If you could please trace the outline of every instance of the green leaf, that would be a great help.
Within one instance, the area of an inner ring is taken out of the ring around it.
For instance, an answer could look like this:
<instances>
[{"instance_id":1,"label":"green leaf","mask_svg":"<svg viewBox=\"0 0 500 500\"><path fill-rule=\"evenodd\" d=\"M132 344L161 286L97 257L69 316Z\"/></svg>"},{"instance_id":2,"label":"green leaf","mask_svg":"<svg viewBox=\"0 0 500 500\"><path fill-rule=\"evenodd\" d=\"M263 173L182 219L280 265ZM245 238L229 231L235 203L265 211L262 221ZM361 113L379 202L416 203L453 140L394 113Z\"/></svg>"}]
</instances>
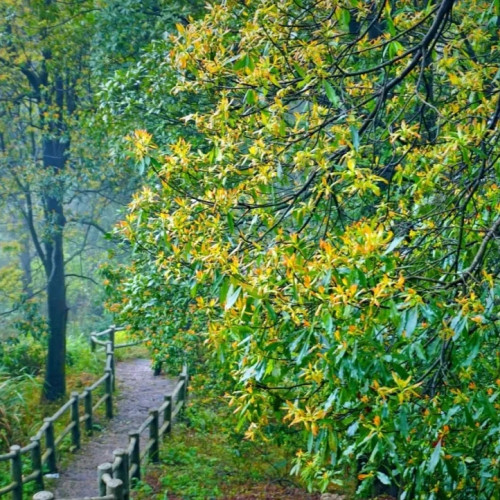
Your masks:
<instances>
[{"instance_id":1,"label":"green leaf","mask_svg":"<svg viewBox=\"0 0 500 500\"><path fill-rule=\"evenodd\" d=\"M386 18L387 27L389 32L391 36L395 36L396 34L394 23L389 14Z\"/></svg>"},{"instance_id":2,"label":"green leaf","mask_svg":"<svg viewBox=\"0 0 500 500\"><path fill-rule=\"evenodd\" d=\"M308 354L309 348L309 343L307 342L306 341L303 345L301 350L298 355L296 359L296 364L299 365L300 365L305 356Z\"/></svg>"},{"instance_id":3,"label":"green leaf","mask_svg":"<svg viewBox=\"0 0 500 500\"><path fill-rule=\"evenodd\" d=\"M226 299L226 298L229 288L230 283L228 278L225 278L222 283L220 288L219 295L219 299L222 304Z\"/></svg>"},{"instance_id":4,"label":"green leaf","mask_svg":"<svg viewBox=\"0 0 500 500\"><path fill-rule=\"evenodd\" d=\"M358 420L355 420L348 428L346 432L348 434L346 435L351 437L355 435L359 427L359 423Z\"/></svg>"},{"instance_id":5,"label":"green leaf","mask_svg":"<svg viewBox=\"0 0 500 500\"><path fill-rule=\"evenodd\" d=\"M253 58L249 55L247 53L245 60L245 66L252 71L255 69L255 64Z\"/></svg>"},{"instance_id":6,"label":"green leaf","mask_svg":"<svg viewBox=\"0 0 500 500\"><path fill-rule=\"evenodd\" d=\"M481 343L481 339L479 335L475 334L468 343L468 347L469 353L468 357L462 362L462 367L468 367L477 356L478 355Z\"/></svg>"},{"instance_id":7,"label":"green leaf","mask_svg":"<svg viewBox=\"0 0 500 500\"><path fill-rule=\"evenodd\" d=\"M389 485L391 484L391 480L390 479L385 473L378 471L377 473L377 477L380 481L381 483L385 485Z\"/></svg>"},{"instance_id":8,"label":"green leaf","mask_svg":"<svg viewBox=\"0 0 500 500\"><path fill-rule=\"evenodd\" d=\"M301 340L302 340L306 333L304 330L303 332L292 341L289 346L289 353L293 355L299 344Z\"/></svg>"},{"instance_id":9,"label":"green leaf","mask_svg":"<svg viewBox=\"0 0 500 500\"><path fill-rule=\"evenodd\" d=\"M247 104L252 105L256 104L257 102L257 95L255 91L256 90L250 89L246 92L244 100Z\"/></svg>"},{"instance_id":10,"label":"green leaf","mask_svg":"<svg viewBox=\"0 0 500 500\"><path fill-rule=\"evenodd\" d=\"M453 319L450 324L451 329L455 332L453 339L456 340L462 333L467 325L467 317L462 315L462 313L458 313Z\"/></svg>"},{"instance_id":11,"label":"green leaf","mask_svg":"<svg viewBox=\"0 0 500 500\"><path fill-rule=\"evenodd\" d=\"M277 317L276 313L273 308L269 302L265 301L264 304L264 306L269 314L269 315L273 321L277 321Z\"/></svg>"},{"instance_id":12,"label":"green leaf","mask_svg":"<svg viewBox=\"0 0 500 500\"><path fill-rule=\"evenodd\" d=\"M341 17L341 21L345 28L346 26L346 29L349 25L351 18L350 11L347 9L343 9L342 12Z\"/></svg>"},{"instance_id":13,"label":"green leaf","mask_svg":"<svg viewBox=\"0 0 500 500\"><path fill-rule=\"evenodd\" d=\"M306 73L304 69L300 67L297 63L294 63L294 67L298 75L302 78L304 78L306 75Z\"/></svg>"},{"instance_id":14,"label":"green leaf","mask_svg":"<svg viewBox=\"0 0 500 500\"><path fill-rule=\"evenodd\" d=\"M401 432L402 436L406 438L408 435L408 425L406 409L402 408L399 413L399 431Z\"/></svg>"},{"instance_id":15,"label":"green leaf","mask_svg":"<svg viewBox=\"0 0 500 500\"><path fill-rule=\"evenodd\" d=\"M146 165L144 160L141 160L138 164L138 172L141 177L144 173Z\"/></svg>"},{"instance_id":16,"label":"green leaf","mask_svg":"<svg viewBox=\"0 0 500 500\"><path fill-rule=\"evenodd\" d=\"M441 446L441 441L440 439L435 447L430 459L428 469L430 473L434 472L435 469L440 459Z\"/></svg>"},{"instance_id":17,"label":"green leaf","mask_svg":"<svg viewBox=\"0 0 500 500\"><path fill-rule=\"evenodd\" d=\"M233 233L235 228L234 224L234 220L231 212L230 210L227 214L227 216L228 226L231 233Z\"/></svg>"},{"instance_id":18,"label":"green leaf","mask_svg":"<svg viewBox=\"0 0 500 500\"><path fill-rule=\"evenodd\" d=\"M238 298L241 292L241 287L234 288L232 284L228 290L225 307L226 312L228 310L234 305Z\"/></svg>"},{"instance_id":19,"label":"green leaf","mask_svg":"<svg viewBox=\"0 0 500 500\"><path fill-rule=\"evenodd\" d=\"M245 54L244 54L242 55L241 55L240 59L235 62L233 66L233 69L236 70L240 70L245 68L247 64L247 57L249 57Z\"/></svg>"},{"instance_id":20,"label":"green leaf","mask_svg":"<svg viewBox=\"0 0 500 500\"><path fill-rule=\"evenodd\" d=\"M322 317L322 322L326 332L329 336L332 333L333 329L333 321L332 317L330 313L326 312Z\"/></svg>"},{"instance_id":21,"label":"green leaf","mask_svg":"<svg viewBox=\"0 0 500 500\"><path fill-rule=\"evenodd\" d=\"M349 127L350 129L352 140L353 146L356 152L357 151L359 150L360 142L359 133L357 129L353 126L352 125Z\"/></svg>"},{"instance_id":22,"label":"green leaf","mask_svg":"<svg viewBox=\"0 0 500 500\"><path fill-rule=\"evenodd\" d=\"M328 99L333 105L337 107L339 103L339 99L334 88L333 87L327 80L323 80L323 87L325 91L326 95Z\"/></svg>"},{"instance_id":23,"label":"green leaf","mask_svg":"<svg viewBox=\"0 0 500 500\"><path fill-rule=\"evenodd\" d=\"M237 60L233 66L233 69L237 71L246 68L250 69L252 72L255 68L255 64L253 58L248 54L242 54L239 60Z\"/></svg>"},{"instance_id":24,"label":"green leaf","mask_svg":"<svg viewBox=\"0 0 500 500\"><path fill-rule=\"evenodd\" d=\"M407 317L405 327L406 334L407 336L411 336L415 330L418 320L418 309L419 308L415 307L407 311Z\"/></svg>"},{"instance_id":25,"label":"green leaf","mask_svg":"<svg viewBox=\"0 0 500 500\"><path fill-rule=\"evenodd\" d=\"M393 238L393 239L389 245L384 253L384 255L386 255L390 253L398 247L400 243L404 240L405 236L400 236Z\"/></svg>"},{"instance_id":26,"label":"green leaf","mask_svg":"<svg viewBox=\"0 0 500 500\"><path fill-rule=\"evenodd\" d=\"M391 59L397 56L399 51L403 51L404 47L397 41L393 41L388 44L387 48L387 52L390 59Z\"/></svg>"},{"instance_id":27,"label":"green leaf","mask_svg":"<svg viewBox=\"0 0 500 500\"><path fill-rule=\"evenodd\" d=\"M350 21L351 17L349 9L343 8L342 9L338 9L335 14L337 19L338 19L343 27L346 28L349 26Z\"/></svg>"}]
</instances>

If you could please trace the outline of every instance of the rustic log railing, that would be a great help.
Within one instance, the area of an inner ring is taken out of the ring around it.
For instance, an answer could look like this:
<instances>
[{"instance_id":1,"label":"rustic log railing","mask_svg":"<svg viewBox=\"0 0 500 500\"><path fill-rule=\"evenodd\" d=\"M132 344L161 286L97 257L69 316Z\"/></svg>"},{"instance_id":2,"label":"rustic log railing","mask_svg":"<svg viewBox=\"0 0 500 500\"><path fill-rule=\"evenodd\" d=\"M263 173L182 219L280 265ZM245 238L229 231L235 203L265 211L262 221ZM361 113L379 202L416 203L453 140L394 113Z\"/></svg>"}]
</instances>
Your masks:
<instances>
[{"instance_id":1,"label":"rustic log railing","mask_svg":"<svg viewBox=\"0 0 500 500\"><path fill-rule=\"evenodd\" d=\"M186 402L188 386L188 372L185 366L173 391L164 397L164 402L156 409L150 410L149 415L138 429L129 433L129 443L127 449L118 449L113 452L114 456L113 463L105 462L97 467L97 477L99 492L99 496L73 500L130 500L131 489L135 481L140 480L141 476L141 464L147 460L154 463L159 463L160 441L171 432L174 419L181 410ZM40 491L33 496L33 500L55 500L54 494L47 491ZM144 449L141 449L141 438L144 434Z\"/></svg>"},{"instance_id":2,"label":"rustic log railing","mask_svg":"<svg viewBox=\"0 0 500 500\"><path fill-rule=\"evenodd\" d=\"M70 397L51 417L45 418L43 424L35 435L30 438L30 443L23 447L16 445L11 446L9 453L0 455L0 463L10 461L10 483L0 489L0 497L11 492L12 500L23 500L23 486L34 481L36 490L44 490L44 473L57 473L60 445L67 436L71 434L71 447L75 450L80 448L82 425L87 434L92 434L94 416L98 408L104 405L106 418L113 418L113 397L115 361L114 352L115 348L126 347L137 343L115 345L115 332L122 329L112 326L101 332L91 334L91 344L94 350L97 345L103 346L106 353L106 359L103 376L90 386L85 388L82 393L72 392ZM26 474L24 470L27 461L31 463L31 472ZM65 427L61 429L56 425L64 420L69 421ZM96 403L92 403L98 392L102 393ZM105 336L109 336L106 341L100 339Z\"/></svg>"}]
</instances>

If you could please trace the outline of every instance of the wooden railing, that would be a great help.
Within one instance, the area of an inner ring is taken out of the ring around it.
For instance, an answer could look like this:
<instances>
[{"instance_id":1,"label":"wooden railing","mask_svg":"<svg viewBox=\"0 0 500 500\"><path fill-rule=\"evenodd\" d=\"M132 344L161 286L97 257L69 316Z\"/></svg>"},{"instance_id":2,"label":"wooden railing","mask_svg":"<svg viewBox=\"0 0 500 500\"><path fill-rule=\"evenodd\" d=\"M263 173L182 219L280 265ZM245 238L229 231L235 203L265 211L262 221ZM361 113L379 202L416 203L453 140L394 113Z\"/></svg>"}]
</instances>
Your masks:
<instances>
[{"instance_id":1,"label":"wooden railing","mask_svg":"<svg viewBox=\"0 0 500 500\"><path fill-rule=\"evenodd\" d=\"M72 392L70 397L51 417L45 418L43 424L35 435L30 438L30 443L23 447L16 445L11 446L9 453L0 455L0 462L10 462L10 483L0 489L0 497L8 493L12 493L12 500L22 500L24 485L34 482L37 490L44 490L44 473L57 473L60 445L70 433L71 437L71 446L75 450L80 447L82 426L88 434L92 434L94 416L98 408L104 405L106 418L113 418L113 404L114 370L115 366L114 349L134 344L114 345L115 332L123 328L112 326L105 331L91 334L91 343L93 347L100 345L105 349L106 357L103 376L92 385L84 389L82 393ZM31 462L31 472L25 473L25 465L25 461ZM56 424L64 420L69 421L65 427L61 429ZM102 387L102 394L94 405L93 400ZM109 336L107 341L100 340L105 336Z\"/></svg>"},{"instance_id":2,"label":"wooden railing","mask_svg":"<svg viewBox=\"0 0 500 500\"><path fill-rule=\"evenodd\" d=\"M117 349L127 347L135 346L142 343L142 340L127 343L117 344L115 342L115 332L126 329L123 327L112 326L109 328L101 332L97 333L92 333L90 337L90 343L92 352L94 352L97 346L105 347L109 341L111 342L113 349ZM107 335L109 338L105 341L100 340L100 338Z\"/></svg>"},{"instance_id":3,"label":"wooden railing","mask_svg":"<svg viewBox=\"0 0 500 500\"><path fill-rule=\"evenodd\" d=\"M171 432L173 423L176 416L181 410L186 402L189 378L187 368L185 366L172 393L164 396L164 402L156 409L150 410L149 415L138 429L129 433L129 441L127 449L118 449L113 452L114 456L113 462L105 462L97 467L97 479L99 487L99 497L86 497L80 500L129 500L131 489L135 481L140 480L141 476L141 464L147 460L157 464L160 459L160 440ZM55 500L54 494L47 491L42 491L33 495L33 500ZM140 446L143 438L145 442L144 449Z\"/></svg>"}]
</instances>

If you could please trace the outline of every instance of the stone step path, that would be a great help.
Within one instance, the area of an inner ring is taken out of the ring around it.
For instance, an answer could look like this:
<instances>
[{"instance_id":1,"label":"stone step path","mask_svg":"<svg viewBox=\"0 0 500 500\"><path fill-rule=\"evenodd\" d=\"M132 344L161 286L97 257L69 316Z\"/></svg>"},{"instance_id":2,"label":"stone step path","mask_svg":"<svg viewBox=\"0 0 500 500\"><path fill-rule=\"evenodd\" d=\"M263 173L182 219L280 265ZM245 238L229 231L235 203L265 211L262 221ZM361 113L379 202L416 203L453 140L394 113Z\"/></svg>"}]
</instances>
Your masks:
<instances>
[{"instance_id":1,"label":"stone step path","mask_svg":"<svg viewBox=\"0 0 500 500\"><path fill-rule=\"evenodd\" d=\"M97 480L97 468L102 462L113 462L113 450L120 448L126 448L128 444L128 433L137 429L148 416L149 410L159 407L162 403L165 395L169 394L174 388L177 381L163 376L154 376L150 365L150 361L146 359L133 359L117 363L116 370L117 393L115 393L115 417L108 422L103 421L105 428L101 431L96 431L90 440L82 445L82 448L72 455L70 463L60 471L60 477L56 480L54 485L48 485L47 489L55 492L57 499L68 498L80 498L98 495Z\"/></svg>"}]
</instances>

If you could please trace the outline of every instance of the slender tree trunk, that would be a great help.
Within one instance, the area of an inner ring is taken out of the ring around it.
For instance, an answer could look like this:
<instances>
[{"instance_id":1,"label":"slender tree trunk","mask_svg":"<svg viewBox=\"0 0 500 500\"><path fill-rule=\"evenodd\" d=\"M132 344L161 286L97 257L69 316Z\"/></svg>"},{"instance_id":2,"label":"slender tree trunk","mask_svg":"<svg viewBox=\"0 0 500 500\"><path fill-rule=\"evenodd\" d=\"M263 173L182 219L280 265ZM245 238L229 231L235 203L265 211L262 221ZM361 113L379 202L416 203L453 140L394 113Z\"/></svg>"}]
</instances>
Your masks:
<instances>
[{"instance_id":1,"label":"slender tree trunk","mask_svg":"<svg viewBox=\"0 0 500 500\"><path fill-rule=\"evenodd\" d=\"M49 235L45 238L45 270L47 278L47 298L49 335L47 361L44 385L44 395L46 399L53 400L63 396L66 388L65 379L66 335L67 312L65 278L65 271L63 237L65 221L63 205L61 181L57 179L58 173L64 169L68 144L59 139L45 139L43 145L43 160L45 169L52 171L54 176L54 185L44 197L45 215Z\"/></svg>"},{"instance_id":2,"label":"slender tree trunk","mask_svg":"<svg viewBox=\"0 0 500 500\"><path fill-rule=\"evenodd\" d=\"M29 230L26 226L26 224L23 220L25 230L22 237L20 241L21 246L20 259L21 268L23 273L22 278L22 282L23 294L26 298L30 298L33 294L32 283L32 275L31 262L32 258L31 251L31 247L29 235Z\"/></svg>"}]
</instances>

